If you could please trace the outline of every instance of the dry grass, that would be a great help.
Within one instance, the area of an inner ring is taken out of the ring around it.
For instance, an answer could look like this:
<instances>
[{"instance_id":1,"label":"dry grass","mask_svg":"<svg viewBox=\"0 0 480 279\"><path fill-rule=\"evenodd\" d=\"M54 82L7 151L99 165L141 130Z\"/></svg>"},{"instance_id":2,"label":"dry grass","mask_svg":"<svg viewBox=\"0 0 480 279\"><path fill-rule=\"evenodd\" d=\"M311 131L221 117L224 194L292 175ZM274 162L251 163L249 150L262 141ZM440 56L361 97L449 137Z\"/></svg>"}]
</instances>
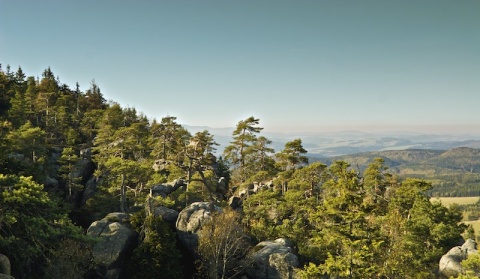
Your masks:
<instances>
[{"instance_id":1,"label":"dry grass","mask_svg":"<svg viewBox=\"0 0 480 279\"><path fill-rule=\"evenodd\" d=\"M463 223L467 225L472 225L472 226L474 229L477 235L480 233L480 220L477 220L473 221L464 221Z\"/></svg>"},{"instance_id":2,"label":"dry grass","mask_svg":"<svg viewBox=\"0 0 480 279\"><path fill-rule=\"evenodd\" d=\"M474 204L478 201L480 197L476 196L477 197L445 197L435 198L431 198L431 201L440 201L444 206L448 207L453 204L464 205L470 204Z\"/></svg>"},{"instance_id":3,"label":"dry grass","mask_svg":"<svg viewBox=\"0 0 480 279\"><path fill-rule=\"evenodd\" d=\"M480 241L480 220L476 220L474 221L464 221L463 223L467 225L472 225L473 228L475 232L475 236L477 243Z\"/></svg>"}]
</instances>

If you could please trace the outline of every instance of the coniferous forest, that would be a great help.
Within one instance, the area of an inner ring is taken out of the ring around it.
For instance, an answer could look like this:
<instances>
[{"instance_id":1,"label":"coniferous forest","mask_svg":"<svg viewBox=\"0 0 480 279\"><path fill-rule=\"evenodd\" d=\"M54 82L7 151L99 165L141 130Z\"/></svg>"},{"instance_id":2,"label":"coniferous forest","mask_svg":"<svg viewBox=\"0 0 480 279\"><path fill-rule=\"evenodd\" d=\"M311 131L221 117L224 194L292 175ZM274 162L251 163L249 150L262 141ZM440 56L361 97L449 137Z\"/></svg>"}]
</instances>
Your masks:
<instances>
[{"instance_id":1,"label":"coniferous forest","mask_svg":"<svg viewBox=\"0 0 480 279\"><path fill-rule=\"evenodd\" d=\"M18 278L440 278L439 261L443 255L474 235L473 230L460 223L463 213L456 207L445 207L439 203L431 202L426 194L432 184L417 178L400 178L390 173L381 158L377 158L361 173L344 161L335 161L328 165L319 162L309 163L300 138L287 142L282 150L274 150L269 139L263 136L261 121L253 116L237 122L229 145L217 157L215 137L207 130L192 134L169 115L153 120L131 108L104 99L100 88L93 81L86 92L81 92L78 85L64 85L49 67L39 77L29 76L19 67L15 71L7 66L0 68L0 272ZM476 278L480 260L470 257L459 278Z\"/></svg>"}]
</instances>

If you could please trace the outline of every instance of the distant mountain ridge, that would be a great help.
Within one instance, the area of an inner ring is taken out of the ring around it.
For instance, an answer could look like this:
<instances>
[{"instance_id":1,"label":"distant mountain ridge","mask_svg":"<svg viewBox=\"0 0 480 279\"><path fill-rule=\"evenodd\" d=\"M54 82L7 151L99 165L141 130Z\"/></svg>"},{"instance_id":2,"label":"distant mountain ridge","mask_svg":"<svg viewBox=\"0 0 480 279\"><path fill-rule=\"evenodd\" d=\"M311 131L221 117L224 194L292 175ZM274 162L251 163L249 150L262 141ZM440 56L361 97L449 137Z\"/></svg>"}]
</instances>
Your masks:
<instances>
[{"instance_id":1,"label":"distant mountain ridge","mask_svg":"<svg viewBox=\"0 0 480 279\"><path fill-rule=\"evenodd\" d=\"M272 146L277 152L283 149L286 142L298 138L302 139L302 143L304 147L308 152L309 156L324 158L365 152L395 150L423 149L434 150L448 150L459 147L480 148L480 135L468 134L439 134L408 132L374 132L351 131L327 132L268 132L264 130L260 134L273 141ZM217 149L217 153L221 154L223 150L232 140L232 132L236 129L232 127L220 128L212 128L205 126L196 126L182 125L193 134L199 131L208 130L220 145Z\"/></svg>"},{"instance_id":2,"label":"distant mountain ridge","mask_svg":"<svg viewBox=\"0 0 480 279\"><path fill-rule=\"evenodd\" d=\"M302 144L308 152L309 162L320 161L329 165L335 160L342 160L350 163L352 167L362 172L375 157L383 157L390 172L401 177L416 177L425 179L431 182L434 187L429 194L433 196L480 196L480 139L479 135L457 134L434 134L406 132L392 132L372 133L357 131L294 133L267 132L263 130L260 134L272 140L272 146L277 153L284 148L285 143L297 138L302 139ZM224 149L232 140L233 127L221 128L212 128L205 126L194 126L182 125L193 134L199 131L208 130L219 144L215 155L221 155Z\"/></svg>"}]
</instances>

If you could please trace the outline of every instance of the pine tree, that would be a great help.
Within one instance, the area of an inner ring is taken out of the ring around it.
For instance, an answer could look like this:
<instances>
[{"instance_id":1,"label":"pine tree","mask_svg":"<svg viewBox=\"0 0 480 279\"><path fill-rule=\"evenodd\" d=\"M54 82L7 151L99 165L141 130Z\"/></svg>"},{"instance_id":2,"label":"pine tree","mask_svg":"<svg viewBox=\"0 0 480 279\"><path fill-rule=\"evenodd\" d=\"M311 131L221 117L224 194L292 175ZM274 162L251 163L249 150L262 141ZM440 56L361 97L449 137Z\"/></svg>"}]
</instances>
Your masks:
<instances>
[{"instance_id":1,"label":"pine tree","mask_svg":"<svg viewBox=\"0 0 480 279\"><path fill-rule=\"evenodd\" d=\"M260 121L252 116L244 120L239 121L235 129L232 134L233 136L233 141L224 149L224 158L235 168L234 174L237 180L241 182L246 181L248 175L253 173L253 165L247 165L247 158L254 153L254 149L250 147L254 145L257 140L256 134L260 132L263 128L257 126Z\"/></svg>"}]
</instances>

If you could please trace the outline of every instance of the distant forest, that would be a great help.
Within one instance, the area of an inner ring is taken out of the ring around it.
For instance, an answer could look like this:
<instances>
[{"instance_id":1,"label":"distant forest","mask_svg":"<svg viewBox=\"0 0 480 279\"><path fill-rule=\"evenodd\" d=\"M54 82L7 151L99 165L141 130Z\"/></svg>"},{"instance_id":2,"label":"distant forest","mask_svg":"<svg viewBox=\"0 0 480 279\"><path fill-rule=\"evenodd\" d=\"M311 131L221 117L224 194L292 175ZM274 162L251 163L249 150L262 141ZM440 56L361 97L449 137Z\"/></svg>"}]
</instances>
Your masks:
<instances>
[{"instance_id":1,"label":"distant forest","mask_svg":"<svg viewBox=\"0 0 480 279\"><path fill-rule=\"evenodd\" d=\"M447 208L439 203L431 203L428 194L432 189L432 183L413 175L400 176L390 171L381 156L374 158L361 170L345 161L309 162L301 138L287 142L282 150L277 151L270 147L271 141L262 135L261 120L253 116L238 121L230 143L219 157L213 155L217 144L208 130L192 134L176 121L176 117L168 115L159 120L149 120L146 115L112 101L107 102L94 81L85 92L60 82L49 67L39 77L27 76L20 67L14 71L8 66L0 69L0 253L10 258L12 275L16 278L108 278L110 270L92 257L97 241L84 233L91 224L113 212L128 213L130 227L137 232L138 242L122 268L123 278L257 278L251 268L256 245L264 241L284 238L291 242L291 251L299 261L280 261L293 264L287 267L271 264L268 270L301 278L438 278L438 263L442 255L465 239L474 237L473 229L461 224L462 212L456 207ZM152 213L154 208L161 207L181 213L193 204L207 202L210 210L209 220L198 234L198 246L191 255L178 240L179 230L171 227L165 220Z\"/></svg>"},{"instance_id":2,"label":"distant forest","mask_svg":"<svg viewBox=\"0 0 480 279\"><path fill-rule=\"evenodd\" d=\"M319 160L326 164L330 164L336 160L346 161L353 167L361 172L366 169L371 162L376 158L381 158L385 161L384 165L388 167L390 172L404 178L409 177L414 177L424 179L432 183L433 188L427 191L430 196L437 197L457 197L480 196L480 150L475 148L459 147L449 150L435 150L417 149L407 150L367 152L321 159L311 158L312 161Z\"/></svg>"}]
</instances>

